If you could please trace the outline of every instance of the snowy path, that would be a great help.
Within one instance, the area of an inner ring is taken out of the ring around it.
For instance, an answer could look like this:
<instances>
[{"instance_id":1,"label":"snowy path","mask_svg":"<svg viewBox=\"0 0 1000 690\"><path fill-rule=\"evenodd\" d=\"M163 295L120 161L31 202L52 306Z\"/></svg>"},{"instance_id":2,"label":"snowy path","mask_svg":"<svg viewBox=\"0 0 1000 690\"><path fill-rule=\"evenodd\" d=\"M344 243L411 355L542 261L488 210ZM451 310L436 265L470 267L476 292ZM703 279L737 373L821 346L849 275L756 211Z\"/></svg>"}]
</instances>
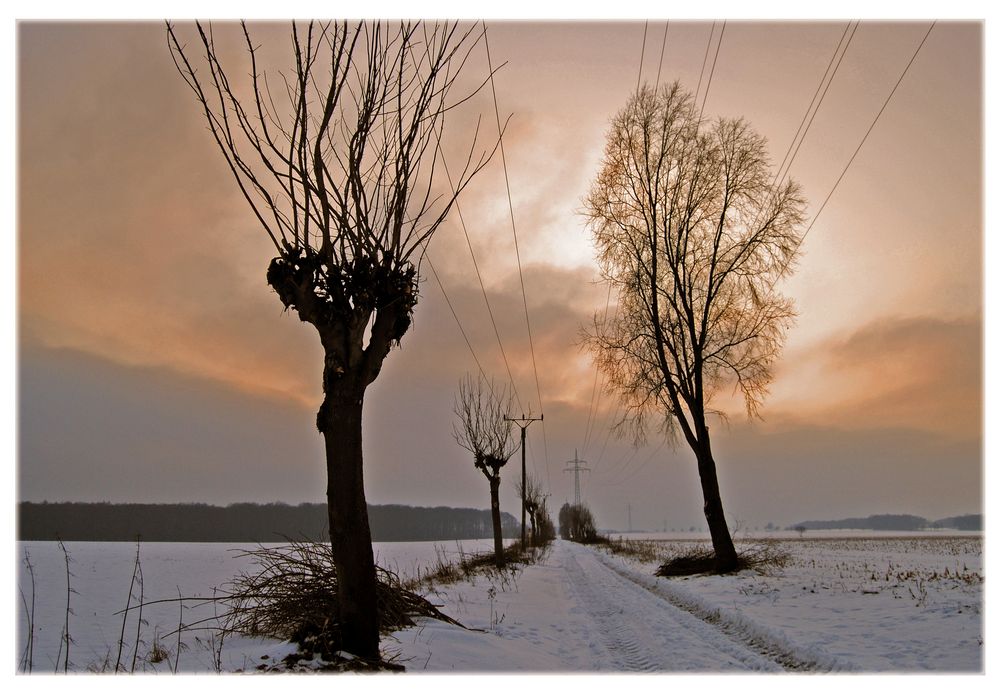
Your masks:
<instances>
[{"instance_id":1,"label":"snowy path","mask_svg":"<svg viewBox=\"0 0 1000 690\"><path fill-rule=\"evenodd\" d=\"M505 591L488 582L462 583L444 588L437 594L446 611L467 625L487 632L465 630L430 620L422 627L401 631L383 642L384 651L394 654L411 670L676 672L699 671L782 671L787 668L808 669L808 664L788 663L789 654L775 650L725 623L673 603L667 595L619 572L612 562L591 548L560 540L553 543L546 562L526 568L516 580L516 590Z\"/></svg>"},{"instance_id":2,"label":"snowy path","mask_svg":"<svg viewBox=\"0 0 1000 690\"><path fill-rule=\"evenodd\" d=\"M748 670L781 671L782 667L751 648L731 639L719 628L674 605L656 593L623 576L610 567L590 548L566 542L559 542L552 557L561 560L571 588L579 605L594 621L607 650L611 653L614 671L689 671L704 670L708 664L714 670Z\"/></svg>"}]
</instances>

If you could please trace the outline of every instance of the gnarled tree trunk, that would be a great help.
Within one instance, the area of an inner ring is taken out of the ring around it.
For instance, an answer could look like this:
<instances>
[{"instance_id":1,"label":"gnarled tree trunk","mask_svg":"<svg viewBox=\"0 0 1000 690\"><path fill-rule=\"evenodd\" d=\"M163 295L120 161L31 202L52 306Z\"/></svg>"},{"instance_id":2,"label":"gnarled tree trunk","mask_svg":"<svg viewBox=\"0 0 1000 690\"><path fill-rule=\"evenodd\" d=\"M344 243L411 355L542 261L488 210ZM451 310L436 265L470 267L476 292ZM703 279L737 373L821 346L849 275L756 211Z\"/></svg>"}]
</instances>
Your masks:
<instances>
[{"instance_id":1,"label":"gnarled tree trunk","mask_svg":"<svg viewBox=\"0 0 1000 690\"><path fill-rule=\"evenodd\" d=\"M324 437L326 458L328 515L332 552L338 583L338 600L342 645L346 651L365 658L377 659L379 641L375 570L368 513L365 497L362 456L362 421L364 388L346 383L328 391L317 419L317 426Z\"/></svg>"}]
</instances>

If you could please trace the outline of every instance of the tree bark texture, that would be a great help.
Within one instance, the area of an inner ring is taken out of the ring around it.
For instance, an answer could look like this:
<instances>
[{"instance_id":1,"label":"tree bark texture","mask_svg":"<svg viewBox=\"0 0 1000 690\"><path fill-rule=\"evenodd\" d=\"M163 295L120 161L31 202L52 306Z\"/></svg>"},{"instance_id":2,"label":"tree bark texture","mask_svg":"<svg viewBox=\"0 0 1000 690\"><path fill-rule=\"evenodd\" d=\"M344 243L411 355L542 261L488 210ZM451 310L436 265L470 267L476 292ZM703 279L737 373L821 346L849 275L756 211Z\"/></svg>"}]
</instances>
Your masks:
<instances>
[{"instance_id":1,"label":"tree bark texture","mask_svg":"<svg viewBox=\"0 0 1000 690\"><path fill-rule=\"evenodd\" d=\"M377 659L379 641L375 569L371 541L371 535L364 489L362 454L362 426L363 388L359 391L328 391L318 422L326 445L328 517L333 558L338 580L338 600L343 649L366 659Z\"/></svg>"},{"instance_id":2,"label":"tree bark texture","mask_svg":"<svg viewBox=\"0 0 1000 690\"><path fill-rule=\"evenodd\" d=\"M494 538L495 558L497 567L503 567L505 563L500 510L499 496L500 476L489 477L491 510L492 516Z\"/></svg>"},{"instance_id":3,"label":"tree bark texture","mask_svg":"<svg viewBox=\"0 0 1000 690\"><path fill-rule=\"evenodd\" d=\"M716 467L709 440L706 432L704 440L696 449L697 462L704 501L704 511L716 556L716 568L718 572L731 572L737 568L737 554L728 527L723 509Z\"/></svg>"}]
</instances>

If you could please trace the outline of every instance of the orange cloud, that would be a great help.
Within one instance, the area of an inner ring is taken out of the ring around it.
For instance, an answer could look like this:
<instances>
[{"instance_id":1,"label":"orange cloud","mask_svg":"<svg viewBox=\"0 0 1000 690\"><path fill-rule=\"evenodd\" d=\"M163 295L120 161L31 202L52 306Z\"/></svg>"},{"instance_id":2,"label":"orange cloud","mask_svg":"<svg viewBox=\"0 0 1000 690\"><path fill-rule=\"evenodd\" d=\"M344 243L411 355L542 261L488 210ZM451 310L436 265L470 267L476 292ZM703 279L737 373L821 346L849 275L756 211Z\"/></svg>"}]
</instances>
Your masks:
<instances>
[{"instance_id":1,"label":"orange cloud","mask_svg":"<svg viewBox=\"0 0 1000 690\"><path fill-rule=\"evenodd\" d=\"M802 355L794 356L781 364L775 386L776 397L769 406L770 417L785 416L807 423L855 428L896 427L938 432L950 436L978 438L982 432L982 326L978 319L951 320L925 317L883 319L866 325L846 338L831 338Z\"/></svg>"}]
</instances>

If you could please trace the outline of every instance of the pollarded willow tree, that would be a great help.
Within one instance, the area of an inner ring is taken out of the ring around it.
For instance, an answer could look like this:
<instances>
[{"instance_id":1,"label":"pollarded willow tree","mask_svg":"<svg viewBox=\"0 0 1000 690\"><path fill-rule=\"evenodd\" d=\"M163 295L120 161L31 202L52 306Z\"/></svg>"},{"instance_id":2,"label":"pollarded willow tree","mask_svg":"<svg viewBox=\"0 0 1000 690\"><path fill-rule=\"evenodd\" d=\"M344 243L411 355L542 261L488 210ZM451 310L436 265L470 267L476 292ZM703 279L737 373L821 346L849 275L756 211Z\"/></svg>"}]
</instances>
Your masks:
<instances>
[{"instance_id":1,"label":"pollarded willow tree","mask_svg":"<svg viewBox=\"0 0 1000 690\"><path fill-rule=\"evenodd\" d=\"M481 35L453 24L291 23L291 67L286 71L266 71L258 61L260 49L243 23L240 38L248 64L226 71L211 25L194 24L194 48L187 48L174 25L167 23L168 44L177 69L195 95L212 136L257 222L273 243L275 253L265 278L284 306L316 330L323 348L322 401L315 423L325 442L329 523L333 559L339 583L338 609L342 649L367 658L378 658L376 580L363 479L362 414L366 389L378 376L387 355L409 329L418 294L418 270L422 253L463 189L489 159L493 151L477 151L475 134L470 136L468 154L453 186L443 188L437 174L445 112L472 95L477 85L459 94L455 82Z\"/></svg>"},{"instance_id":2,"label":"pollarded willow tree","mask_svg":"<svg viewBox=\"0 0 1000 690\"><path fill-rule=\"evenodd\" d=\"M798 250L805 203L798 185L791 180L775 185L764 141L743 119L702 120L691 95L675 82L656 91L644 86L612 120L601 168L584 203L603 276L619 293L618 312L606 322L597 318L585 338L611 386L622 396L624 413L617 429L641 443L651 421L658 420L669 439L683 438L695 454L718 572L737 568L737 557L724 513L707 417L722 412L712 407L713 396L730 386L741 392L748 416L755 416L772 377L771 370L794 314L792 302L773 290L775 282L788 273Z\"/></svg>"},{"instance_id":3,"label":"pollarded willow tree","mask_svg":"<svg viewBox=\"0 0 1000 690\"><path fill-rule=\"evenodd\" d=\"M498 568L505 564L499 496L500 472L517 448L511 436L509 419L513 402L511 392L505 387L499 387L481 377L466 376L460 382L454 405L457 422L453 427L453 435L459 445L473 454L474 466L482 472L489 482L491 511L494 539L495 561Z\"/></svg>"}]
</instances>

